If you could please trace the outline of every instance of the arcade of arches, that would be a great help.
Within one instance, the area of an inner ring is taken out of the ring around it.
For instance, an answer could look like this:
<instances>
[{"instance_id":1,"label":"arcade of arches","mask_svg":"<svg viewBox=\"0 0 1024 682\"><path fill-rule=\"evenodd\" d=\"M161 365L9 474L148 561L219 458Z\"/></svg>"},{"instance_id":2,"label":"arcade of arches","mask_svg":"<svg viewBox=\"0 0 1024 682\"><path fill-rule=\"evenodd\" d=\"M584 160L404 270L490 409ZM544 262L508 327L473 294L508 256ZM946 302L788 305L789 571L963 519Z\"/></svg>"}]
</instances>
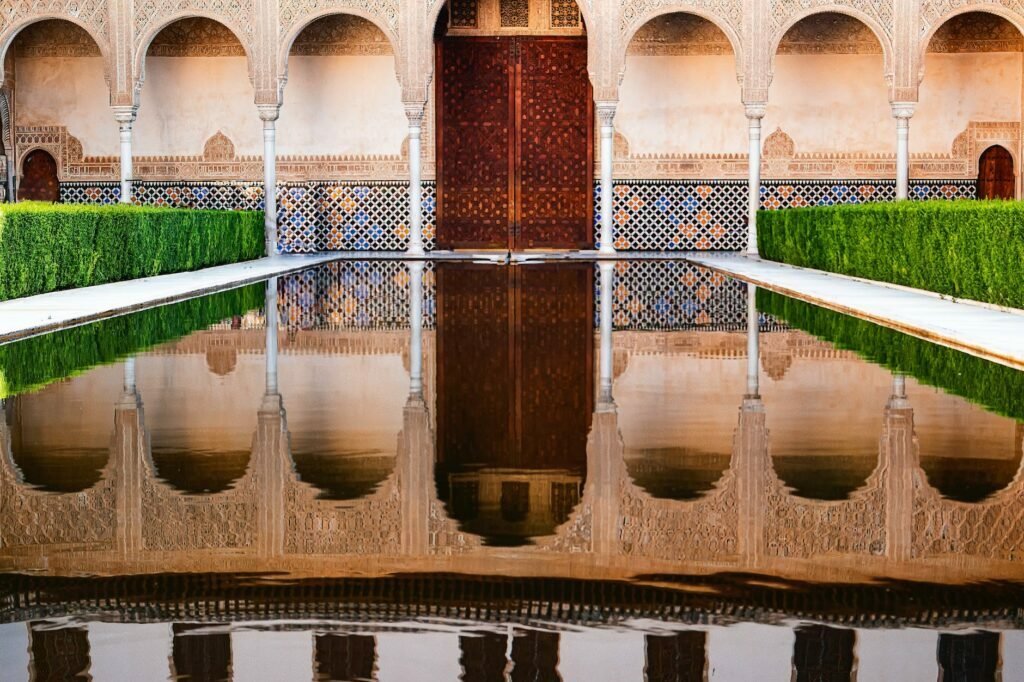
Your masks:
<instances>
[{"instance_id":1,"label":"arcade of arches","mask_svg":"<svg viewBox=\"0 0 1024 682\"><path fill-rule=\"evenodd\" d=\"M867 200L1020 196L1023 18L1011 4L905 3L852 2L847 9L782 2L755 13L757 2L679 3L652 10L641 2L575 4L574 0L451 0L429 4L409 1L309 7L301 0L232 4L229 10L194 0L145 4L97 2L81 13L75 3L23 3L0 19L3 77L0 101L8 196L72 202L117 201L239 208L267 207L270 244L288 252L344 249L411 250L447 247L654 249L742 249L749 246L754 209Z\"/></svg>"}]
</instances>

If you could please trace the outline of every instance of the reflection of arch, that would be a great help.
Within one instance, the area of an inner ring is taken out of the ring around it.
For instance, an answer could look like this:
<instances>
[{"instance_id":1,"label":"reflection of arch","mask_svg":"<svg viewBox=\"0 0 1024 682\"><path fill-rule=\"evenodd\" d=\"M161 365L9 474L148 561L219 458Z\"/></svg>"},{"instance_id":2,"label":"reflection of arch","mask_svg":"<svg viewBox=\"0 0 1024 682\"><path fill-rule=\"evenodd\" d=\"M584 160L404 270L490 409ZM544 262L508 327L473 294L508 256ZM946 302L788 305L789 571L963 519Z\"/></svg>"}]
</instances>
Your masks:
<instances>
[{"instance_id":1,"label":"reflection of arch","mask_svg":"<svg viewBox=\"0 0 1024 682\"><path fill-rule=\"evenodd\" d=\"M251 453L247 451L217 451L194 448L163 448L151 447L150 458L154 476L181 493L191 495L218 493L232 489L247 472Z\"/></svg>"},{"instance_id":2,"label":"reflection of arch","mask_svg":"<svg viewBox=\"0 0 1024 682\"><path fill-rule=\"evenodd\" d=\"M400 50L398 38L391 27L382 21L379 16L355 7L347 7L343 11L333 8L311 13L296 21L283 39L277 56L279 80L283 83L287 78L289 58L293 46L298 37L308 28L318 21L331 16L342 15L354 16L369 22L382 32L389 42L396 60L396 75L401 83L401 74L398 69L398 57Z\"/></svg>"},{"instance_id":3,"label":"reflection of arch","mask_svg":"<svg viewBox=\"0 0 1024 682\"><path fill-rule=\"evenodd\" d=\"M730 466L731 454L707 452L680 447L625 451L625 464L627 473L635 485L654 498L682 501L698 499L719 487Z\"/></svg>"},{"instance_id":4,"label":"reflection of arch","mask_svg":"<svg viewBox=\"0 0 1024 682\"><path fill-rule=\"evenodd\" d=\"M918 81L924 80L925 57L932 40L937 31L950 20L958 16L970 13L985 13L997 16L1005 20L1017 29L1024 38L1024 27L1019 16L1011 10L994 3L974 4L960 7L944 15L938 20L933 23L929 29L922 37L918 47L919 70Z\"/></svg>"},{"instance_id":5,"label":"reflection of arch","mask_svg":"<svg viewBox=\"0 0 1024 682\"><path fill-rule=\"evenodd\" d=\"M21 163L21 180L18 187L18 200L29 200L55 202L59 200L59 174L57 161L52 154L42 148L36 148L25 154Z\"/></svg>"},{"instance_id":6,"label":"reflection of arch","mask_svg":"<svg viewBox=\"0 0 1024 682\"><path fill-rule=\"evenodd\" d=\"M993 144L984 150L978 159L977 199L1014 199L1016 192L1016 180L1015 163L1012 152L1000 144Z\"/></svg>"},{"instance_id":7,"label":"reflection of arch","mask_svg":"<svg viewBox=\"0 0 1024 682\"><path fill-rule=\"evenodd\" d=\"M318 499L341 501L357 500L370 495L379 490L395 469L395 455L377 452L302 452L292 451L293 466L299 480L319 490Z\"/></svg>"},{"instance_id":8,"label":"reflection of arch","mask_svg":"<svg viewBox=\"0 0 1024 682\"><path fill-rule=\"evenodd\" d=\"M873 18L861 11L843 5L827 5L807 9L790 17L787 23L782 25L772 40L769 62L769 75L774 74L776 60L780 46L787 33L801 21L815 15L830 13L846 15L864 24L875 35L883 54L883 75L887 83L891 84L893 72L893 47L883 27Z\"/></svg>"},{"instance_id":9,"label":"reflection of arch","mask_svg":"<svg viewBox=\"0 0 1024 682\"><path fill-rule=\"evenodd\" d=\"M674 5L666 7L660 7L651 10L641 15L624 35L619 50L619 61L624 71L625 65L625 57L631 43L639 30L654 19L671 14L685 14L694 16L709 22L725 36L731 46L738 80L742 82L743 64L743 43L738 34L727 24L714 15L699 8L688 5Z\"/></svg>"},{"instance_id":10,"label":"reflection of arch","mask_svg":"<svg viewBox=\"0 0 1024 682\"><path fill-rule=\"evenodd\" d=\"M82 448L58 450L52 447L46 447L36 451L27 452L22 429L20 404L23 399L17 397L6 400L0 418L5 419L8 426L9 441L4 464L13 475L15 483L39 491L53 493L76 493L90 490L112 473L108 470L112 463L109 448Z\"/></svg>"},{"instance_id":11,"label":"reflection of arch","mask_svg":"<svg viewBox=\"0 0 1024 682\"><path fill-rule=\"evenodd\" d=\"M921 457L919 465L929 486L943 498L963 503L994 503L1016 495L1024 481L1024 423L1017 423L1012 445L1013 457L1006 459L943 457Z\"/></svg>"},{"instance_id":12,"label":"reflection of arch","mask_svg":"<svg viewBox=\"0 0 1024 682\"><path fill-rule=\"evenodd\" d=\"M173 24L185 19L195 18L208 20L221 25L228 29L238 41L245 53L250 82L254 83L255 68L252 55L254 50L239 36L244 35L244 31L224 17L208 11L190 10L168 16L163 21L156 24L142 37L135 52L134 63L136 77L134 97L137 105L145 78L145 67L149 48L155 38L164 30Z\"/></svg>"},{"instance_id":13,"label":"reflection of arch","mask_svg":"<svg viewBox=\"0 0 1024 682\"><path fill-rule=\"evenodd\" d=\"M219 376L226 376L233 372L237 364L237 353L236 349L230 346L225 346L211 345L206 352L206 363L209 371Z\"/></svg>"},{"instance_id":14,"label":"reflection of arch","mask_svg":"<svg viewBox=\"0 0 1024 682\"><path fill-rule=\"evenodd\" d=\"M850 499L854 493L869 487L869 482L879 471L881 463L875 452L871 457L829 454L823 455L772 455L772 467L778 480L788 488L791 495L805 499L825 501L838 501Z\"/></svg>"}]
</instances>

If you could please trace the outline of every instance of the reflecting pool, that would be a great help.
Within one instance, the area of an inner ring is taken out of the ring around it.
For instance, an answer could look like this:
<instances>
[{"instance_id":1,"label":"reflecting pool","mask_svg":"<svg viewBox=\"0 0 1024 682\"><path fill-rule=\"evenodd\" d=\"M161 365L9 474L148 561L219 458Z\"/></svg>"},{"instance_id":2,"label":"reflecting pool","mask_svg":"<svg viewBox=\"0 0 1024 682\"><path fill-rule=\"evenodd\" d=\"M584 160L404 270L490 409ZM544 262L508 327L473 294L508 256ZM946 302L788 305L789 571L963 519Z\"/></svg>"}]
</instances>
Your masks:
<instances>
[{"instance_id":1,"label":"reflecting pool","mask_svg":"<svg viewBox=\"0 0 1024 682\"><path fill-rule=\"evenodd\" d=\"M246 287L0 347L0 678L7 680L921 680L1024 680L1024 476L1024 374L676 261L502 265L339 261Z\"/></svg>"}]
</instances>

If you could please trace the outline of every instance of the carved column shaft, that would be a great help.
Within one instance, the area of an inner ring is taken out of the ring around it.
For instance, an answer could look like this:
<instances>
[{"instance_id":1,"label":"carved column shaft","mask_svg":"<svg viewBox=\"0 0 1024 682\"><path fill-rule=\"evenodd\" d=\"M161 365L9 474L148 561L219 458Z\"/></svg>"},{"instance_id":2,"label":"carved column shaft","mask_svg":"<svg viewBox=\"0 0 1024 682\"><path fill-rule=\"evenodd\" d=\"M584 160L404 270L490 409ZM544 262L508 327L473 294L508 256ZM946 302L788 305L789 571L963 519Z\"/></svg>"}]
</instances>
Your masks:
<instances>
[{"instance_id":1,"label":"carved column shaft","mask_svg":"<svg viewBox=\"0 0 1024 682\"><path fill-rule=\"evenodd\" d=\"M613 202L614 118L618 102L597 102L596 107L600 123L600 214L601 222L599 243L599 252L606 254L614 254L613 211Z\"/></svg>"},{"instance_id":2,"label":"carved column shaft","mask_svg":"<svg viewBox=\"0 0 1024 682\"><path fill-rule=\"evenodd\" d=\"M259 114L263 124L264 152L263 156L264 168L264 194L266 255L271 256L276 254L279 247L277 228L276 173L276 121L279 116L279 105L260 105Z\"/></svg>"},{"instance_id":3,"label":"carved column shaft","mask_svg":"<svg viewBox=\"0 0 1024 682\"><path fill-rule=\"evenodd\" d=\"M748 121L748 136L749 140L748 161L748 229L747 254L758 255L756 224L757 214L760 206L761 172L761 121L765 114L766 104L752 104L746 106L746 114Z\"/></svg>"},{"instance_id":4,"label":"carved column shaft","mask_svg":"<svg viewBox=\"0 0 1024 682\"><path fill-rule=\"evenodd\" d=\"M914 112L914 104L909 102L892 104L892 113L896 120L897 136L896 175L896 199L905 201L909 196L909 122Z\"/></svg>"},{"instance_id":5,"label":"carved column shaft","mask_svg":"<svg viewBox=\"0 0 1024 682\"><path fill-rule=\"evenodd\" d=\"M406 104L405 110L409 123L409 142L408 146L410 183L409 192L410 201L409 206L409 241L407 252L409 256L422 256L424 252L422 232L422 174L421 135L422 125L425 109L425 103Z\"/></svg>"},{"instance_id":6,"label":"carved column shaft","mask_svg":"<svg viewBox=\"0 0 1024 682\"><path fill-rule=\"evenodd\" d=\"M120 150L120 203L131 203L133 199L132 190L133 164L132 159L133 154L132 149L133 126L137 113L137 108L133 106L115 106L114 110L115 118L119 126Z\"/></svg>"}]
</instances>

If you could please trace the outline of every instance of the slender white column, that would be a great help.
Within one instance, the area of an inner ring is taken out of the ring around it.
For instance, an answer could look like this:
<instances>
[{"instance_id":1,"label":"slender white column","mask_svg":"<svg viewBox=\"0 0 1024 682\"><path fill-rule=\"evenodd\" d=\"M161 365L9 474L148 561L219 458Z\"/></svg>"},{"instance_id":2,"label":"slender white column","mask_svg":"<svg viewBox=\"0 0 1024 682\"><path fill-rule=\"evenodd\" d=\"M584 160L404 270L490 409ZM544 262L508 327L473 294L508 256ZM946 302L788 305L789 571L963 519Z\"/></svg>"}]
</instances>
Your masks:
<instances>
[{"instance_id":1,"label":"slender white column","mask_svg":"<svg viewBox=\"0 0 1024 682\"><path fill-rule=\"evenodd\" d=\"M17 199L15 187L15 169L13 157L9 151L6 161L7 187L7 202L12 203L16 202Z\"/></svg>"},{"instance_id":2,"label":"slender white column","mask_svg":"<svg viewBox=\"0 0 1024 682\"><path fill-rule=\"evenodd\" d=\"M277 291L278 286L277 277L273 277L266 282L265 303L266 345L265 351L266 371L266 395L275 395L279 393L278 384L278 324Z\"/></svg>"},{"instance_id":3,"label":"slender white column","mask_svg":"<svg viewBox=\"0 0 1024 682\"><path fill-rule=\"evenodd\" d=\"M422 398L423 386L422 343L423 303L423 277L424 263L420 261L408 262L410 277L410 394Z\"/></svg>"},{"instance_id":4,"label":"slender white column","mask_svg":"<svg viewBox=\"0 0 1024 682\"><path fill-rule=\"evenodd\" d=\"M756 286L748 283L747 288L747 398L759 398L759 318L756 303Z\"/></svg>"},{"instance_id":5,"label":"slender white column","mask_svg":"<svg viewBox=\"0 0 1024 682\"><path fill-rule=\"evenodd\" d=\"M115 118L119 125L120 149L120 203L131 203L133 199L132 179L133 173L132 148L133 126L137 113L137 108L133 106L118 106L114 108Z\"/></svg>"},{"instance_id":6,"label":"slender white column","mask_svg":"<svg viewBox=\"0 0 1024 682\"><path fill-rule=\"evenodd\" d=\"M910 119L913 115L915 106L913 102L892 103L892 113L896 120L897 128L896 182L896 200L903 200L909 198L909 125Z\"/></svg>"},{"instance_id":7,"label":"slender white column","mask_svg":"<svg viewBox=\"0 0 1024 682\"><path fill-rule=\"evenodd\" d=\"M263 122L264 152L264 188L265 232L266 252L269 257L277 254L278 244L277 219L276 182L276 122L279 116L279 105L265 105L258 108L260 118Z\"/></svg>"},{"instance_id":8,"label":"slender white column","mask_svg":"<svg viewBox=\"0 0 1024 682\"><path fill-rule=\"evenodd\" d=\"M411 256L424 256L424 250L422 232L422 179L421 156L421 133L425 107L424 103L406 104L405 110L409 123L409 143L408 147L410 180L409 195L409 242L406 253Z\"/></svg>"},{"instance_id":9,"label":"slender white column","mask_svg":"<svg viewBox=\"0 0 1024 682\"><path fill-rule=\"evenodd\" d=\"M761 174L761 121L765 114L766 104L751 104L746 106L746 114L748 121L748 229L747 254L758 255L756 220L760 204Z\"/></svg>"},{"instance_id":10,"label":"slender white column","mask_svg":"<svg viewBox=\"0 0 1024 682\"><path fill-rule=\"evenodd\" d=\"M596 102L596 108L600 123L600 215L601 219L599 252L605 254L614 254L613 209L613 193L614 127L613 123L616 110L617 102L606 102Z\"/></svg>"},{"instance_id":11,"label":"slender white column","mask_svg":"<svg viewBox=\"0 0 1024 682\"><path fill-rule=\"evenodd\" d=\"M613 316L614 263L605 261L598 263L600 274L600 284L599 353L599 384L598 411L614 410L614 401L612 392L613 378L613 348L612 344Z\"/></svg>"}]
</instances>

